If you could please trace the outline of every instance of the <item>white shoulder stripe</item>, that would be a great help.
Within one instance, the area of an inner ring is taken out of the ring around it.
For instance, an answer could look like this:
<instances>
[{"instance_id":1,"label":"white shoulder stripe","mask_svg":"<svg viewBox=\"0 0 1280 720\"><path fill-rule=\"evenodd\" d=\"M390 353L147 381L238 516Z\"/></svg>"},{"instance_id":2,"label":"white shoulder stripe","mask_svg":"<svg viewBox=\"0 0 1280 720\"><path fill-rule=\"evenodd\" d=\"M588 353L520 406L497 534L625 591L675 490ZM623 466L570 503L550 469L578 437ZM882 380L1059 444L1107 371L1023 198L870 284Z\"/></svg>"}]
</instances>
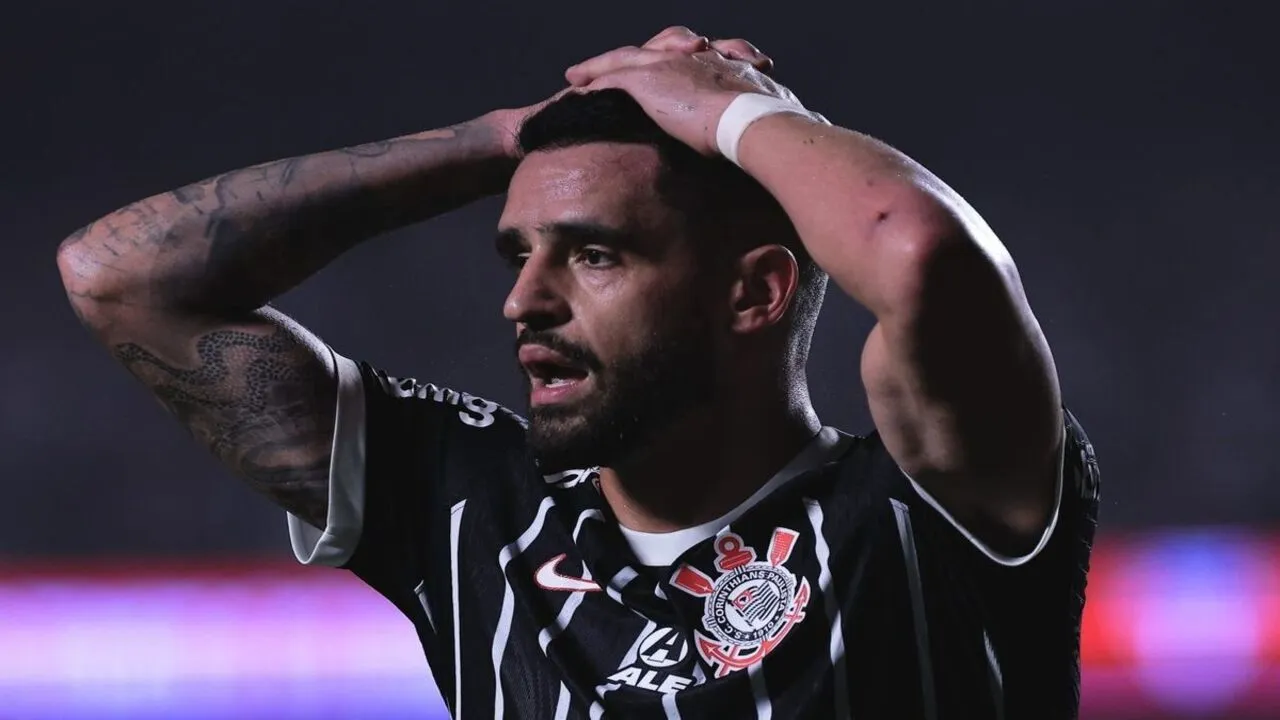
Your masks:
<instances>
[{"instance_id":1,"label":"white shoulder stripe","mask_svg":"<svg viewBox=\"0 0 1280 720\"><path fill-rule=\"evenodd\" d=\"M349 561L356 548L362 531L365 505L366 413L363 383L358 364L329 349L337 381L337 393L334 428L328 484L328 503L326 527L323 531L292 515L288 514L288 526L292 549L296 559L302 564L338 567Z\"/></svg>"}]
</instances>

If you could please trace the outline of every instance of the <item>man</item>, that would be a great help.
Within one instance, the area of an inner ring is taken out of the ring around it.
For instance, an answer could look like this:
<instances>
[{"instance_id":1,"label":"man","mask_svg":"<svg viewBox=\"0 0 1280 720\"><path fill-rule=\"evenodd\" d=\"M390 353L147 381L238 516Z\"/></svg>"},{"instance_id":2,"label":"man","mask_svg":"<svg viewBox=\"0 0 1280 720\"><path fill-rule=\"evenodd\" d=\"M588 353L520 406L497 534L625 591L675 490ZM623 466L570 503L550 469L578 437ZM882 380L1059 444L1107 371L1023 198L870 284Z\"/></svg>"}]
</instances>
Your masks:
<instances>
[{"instance_id":1,"label":"man","mask_svg":"<svg viewBox=\"0 0 1280 720\"><path fill-rule=\"evenodd\" d=\"M670 28L639 48L620 48L568 69L569 90L538 106L494 112L456 127L239 170L144 200L105 217L66 240L58 256L64 282L78 315L195 435L247 481L288 510L293 549L302 562L348 568L394 603L415 625L434 675L454 717L1072 717L1078 705L1078 643L1085 577L1097 505L1097 471L1089 441L1061 405L1055 367L1006 249L964 200L918 164L874 139L830 125L766 75L772 62L744 40L711 42L684 28ZM516 325L518 358L531 386L527 422L486 399L389 375L341 356L265 304L365 238L506 190L497 246L515 272L503 312ZM860 366L877 433L857 438L820 425L809 400L803 368L828 276L876 316Z\"/></svg>"}]
</instances>

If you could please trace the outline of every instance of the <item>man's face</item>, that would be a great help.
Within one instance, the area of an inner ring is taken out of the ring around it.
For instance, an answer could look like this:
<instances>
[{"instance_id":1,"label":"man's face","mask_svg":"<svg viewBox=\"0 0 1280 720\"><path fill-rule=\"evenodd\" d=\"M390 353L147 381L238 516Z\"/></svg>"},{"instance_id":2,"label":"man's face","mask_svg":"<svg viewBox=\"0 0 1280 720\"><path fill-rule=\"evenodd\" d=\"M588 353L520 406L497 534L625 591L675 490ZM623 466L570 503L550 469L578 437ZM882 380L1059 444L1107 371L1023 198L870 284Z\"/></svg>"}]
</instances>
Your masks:
<instances>
[{"instance_id":1,"label":"man's face","mask_svg":"<svg viewBox=\"0 0 1280 720\"><path fill-rule=\"evenodd\" d=\"M656 149L647 146L597 143L531 154L521 163L511 182L499 228L498 249L519 271L504 307L504 315L516 324L518 357L530 387L528 442L544 473L574 468L614 465L644 450L666 427L709 397L714 367L710 293L697 282L698 262L677 214L664 203L654 188L661 164Z\"/></svg>"}]
</instances>

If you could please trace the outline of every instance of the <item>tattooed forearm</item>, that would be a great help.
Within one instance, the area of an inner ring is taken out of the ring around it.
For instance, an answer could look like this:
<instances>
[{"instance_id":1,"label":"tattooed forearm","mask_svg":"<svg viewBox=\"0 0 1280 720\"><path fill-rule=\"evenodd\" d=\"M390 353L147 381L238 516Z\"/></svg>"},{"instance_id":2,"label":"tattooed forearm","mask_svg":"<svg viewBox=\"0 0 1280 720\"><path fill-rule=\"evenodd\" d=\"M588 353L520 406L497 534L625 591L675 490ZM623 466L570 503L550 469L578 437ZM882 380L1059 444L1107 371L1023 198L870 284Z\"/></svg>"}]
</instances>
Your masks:
<instances>
[{"instance_id":1,"label":"tattooed forearm","mask_svg":"<svg viewBox=\"0 0 1280 720\"><path fill-rule=\"evenodd\" d=\"M260 307L311 275L347 249L372 236L428 218L504 189L515 162L506 155L499 133L484 119L449 128L338 150L260 164L204 180L132 204L75 233L63 243L60 260L74 282L92 283L99 292L82 295L132 296L137 303L203 313L244 312Z\"/></svg>"},{"instance_id":2,"label":"tattooed forearm","mask_svg":"<svg viewBox=\"0 0 1280 720\"><path fill-rule=\"evenodd\" d=\"M359 157L377 157L386 154L392 150L392 144L387 141L381 141L344 149L342 152Z\"/></svg>"},{"instance_id":3,"label":"tattooed forearm","mask_svg":"<svg viewBox=\"0 0 1280 720\"><path fill-rule=\"evenodd\" d=\"M432 216L503 190L515 163L492 116L463 125L345 149L265 163L226 173L133 203L73 233L61 245L57 259L70 302L79 318L195 437L238 474L300 518L318 527L325 527L329 462L337 392L328 349L307 331L265 305L364 239Z\"/></svg>"},{"instance_id":4,"label":"tattooed forearm","mask_svg":"<svg viewBox=\"0 0 1280 720\"><path fill-rule=\"evenodd\" d=\"M333 424L334 394L327 367L286 328L265 324L260 330L218 329L196 338L189 362L179 366L133 341L117 345L113 353L132 373L150 387L157 398L191 433L234 471L297 516L323 528L325 516L330 435Z\"/></svg>"}]
</instances>

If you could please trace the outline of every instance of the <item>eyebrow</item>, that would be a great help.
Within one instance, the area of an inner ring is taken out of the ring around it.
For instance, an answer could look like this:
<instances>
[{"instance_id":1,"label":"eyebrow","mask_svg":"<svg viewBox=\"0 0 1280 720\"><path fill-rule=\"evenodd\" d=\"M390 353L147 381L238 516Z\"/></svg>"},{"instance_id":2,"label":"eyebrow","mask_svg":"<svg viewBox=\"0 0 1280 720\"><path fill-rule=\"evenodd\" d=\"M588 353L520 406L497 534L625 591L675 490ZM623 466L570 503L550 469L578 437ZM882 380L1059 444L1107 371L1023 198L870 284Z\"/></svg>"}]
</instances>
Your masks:
<instances>
[{"instance_id":1,"label":"eyebrow","mask_svg":"<svg viewBox=\"0 0 1280 720\"><path fill-rule=\"evenodd\" d=\"M600 244L622 249L631 249L635 247L636 238L632 232L603 224L586 221L568 221L551 223L538 226L538 232L549 237L554 244L582 245L587 244ZM517 228L499 229L494 242L498 254L504 257L513 257L529 244L523 231Z\"/></svg>"}]
</instances>

